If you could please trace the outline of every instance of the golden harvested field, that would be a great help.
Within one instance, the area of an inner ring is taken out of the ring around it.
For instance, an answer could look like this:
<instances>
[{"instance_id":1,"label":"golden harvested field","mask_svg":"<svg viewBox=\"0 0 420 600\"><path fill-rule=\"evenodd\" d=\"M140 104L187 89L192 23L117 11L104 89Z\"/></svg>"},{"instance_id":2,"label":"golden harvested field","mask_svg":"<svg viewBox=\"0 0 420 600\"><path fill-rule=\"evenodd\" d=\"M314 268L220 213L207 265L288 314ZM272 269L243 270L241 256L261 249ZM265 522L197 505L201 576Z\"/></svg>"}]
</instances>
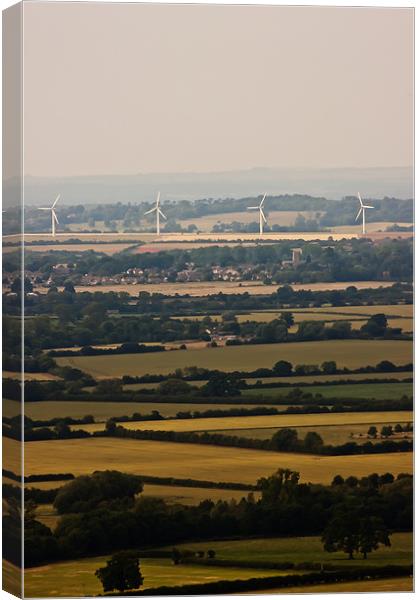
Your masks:
<instances>
[{"instance_id":1,"label":"golden harvested field","mask_svg":"<svg viewBox=\"0 0 420 600\"><path fill-rule=\"evenodd\" d=\"M381 441L380 435L377 439L371 440L367 438L367 430L372 425L376 426L379 433L383 425L394 425L394 422L375 422L373 419L372 423L348 424L340 425L292 427L297 430L299 439L304 439L308 432L315 431L321 436L325 444L339 445L349 442L354 442L360 444L366 443L368 441ZM279 428L271 428L263 427L258 429L235 429L235 428L223 430L217 429L216 432L227 435L236 435L243 437L254 439L270 439ZM404 439L413 439L412 433L402 433L391 437L390 439L397 441ZM404 421L400 424L405 425ZM213 434L213 431L208 432Z\"/></svg>"},{"instance_id":2,"label":"golden harvested field","mask_svg":"<svg viewBox=\"0 0 420 600\"><path fill-rule=\"evenodd\" d=\"M81 418L87 415L92 415L96 420L104 422L111 417L127 415L131 415L135 412L139 412L142 414L148 414L155 410L159 411L162 416L168 417L175 416L177 412L184 410L201 411L207 410L215 408L214 404L178 403L162 403L146 402L142 403L128 402L88 402L66 401L43 401L41 402L29 402L25 404L25 415L33 419L48 419L63 416L67 416L77 418ZM10 400L4 400L3 409L5 415L10 417L19 414L20 403ZM235 408L238 405L230 404L216 405L221 409ZM246 404L247 409L256 406L250 398L248 404Z\"/></svg>"},{"instance_id":3,"label":"golden harvested field","mask_svg":"<svg viewBox=\"0 0 420 600\"><path fill-rule=\"evenodd\" d=\"M255 369L261 367L270 367L281 358L295 364L320 364L327 360L335 360L338 366L352 368L376 364L383 360L388 360L397 364L406 364L412 361L412 345L411 341L345 340L332 340L315 342L252 345L206 348L200 350L172 351L159 353L94 356L59 357L55 361L61 366L68 365L83 370L98 378L122 377L122 375L167 374L180 367L193 366L233 371Z\"/></svg>"},{"instance_id":4,"label":"golden harvested field","mask_svg":"<svg viewBox=\"0 0 420 600\"><path fill-rule=\"evenodd\" d=\"M238 212L232 212L209 215L192 219L177 220L185 229L191 224L195 224L200 231L211 232L214 225L218 223L228 223L237 222L246 224L258 221L257 213L253 211L242 211ZM278 225L289 226L294 224L298 215L302 215L306 219L313 219L317 213L314 211L280 211L272 210L268 212L268 218L271 225Z\"/></svg>"},{"instance_id":5,"label":"golden harvested field","mask_svg":"<svg viewBox=\"0 0 420 600\"><path fill-rule=\"evenodd\" d=\"M273 452L236 448L194 444L110 438L86 438L79 439L27 442L25 446L26 475L35 474L39 475L56 472L59 464L61 469L76 475L91 473L96 470L114 469L125 472L156 476L169 476L213 481L236 482L253 484L262 476L268 476L280 468L289 468L300 472L302 481L329 483L337 473L345 477L352 475L362 477L374 472L383 473L388 471L397 474L401 472L412 472L413 453L399 453L372 455L341 456L335 457ZM5 438L5 450L11 452L20 446L19 442Z\"/></svg>"},{"instance_id":6,"label":"golden harvested field","mask_svg":"<svg viewBox=\"0 0 420 600\"><path fill-rule=\"evenodd\" d=\"M110 255L118 253L128 248L133 244L116 243L114 244L110 243L72 244L59 243L61 244L41 245L25 245L25 252L48 252L57 251L80 252L93 251L103 253ZM11 251L14 248L8 247L7 250Z\"/></svg>"},{"instance_id":7,"label":"golden harvested field","mask_svg":"<svg viewBox=\"0 0 420 600\"><path fill-rule=\"evenodd\" d=\"M413 413L409 411L385 411L383 412L366 412L299 414L265 415L234 417L199 418L191 419L171 419L163 421L142 421L121 423L126 429L139 430L192 432L225 430L229 429L237 431L238 436L241 430L260 428L279 428L306 426L316 427L321 426L381 423L387 424L394 423L405 423L413 421ZM104 430L104 425L100 423L72 426L73 430L81 427L88 432Z\"/></svg>"},{"instance_id":8,"label":"golden harvested field","mask_svg":"<svg viewBox=\"0 0 420 600\"><path fill-rule=\"evenodd\" d=\"M34 381L32 380L41 381L50 381L61 380L61 378L57 376L50 373L44 372L46 373L40 372L34 373L24 372L24 379L28 381ZM21 373L19 372L7 371L3 371L2 374L3 378L9 378L19 380L21 379Z\"/></svg>"},{"instance_id":9,"label":"golden harvested field","mask_svg":"<svg viewBox=\"0 0 420 600\"><path fill-rule=\"evenodd\" d=\"M200 282L145 284L116 284L89 286L85 285L75 286L76 292L104 292L124 292L137 297L139 292L160 293L167 295L189 295L195 297L212 295L221 292L227 294L242 294L246 292L252 295L268 295L274 293L278 286L268 286L260 282L235 282L218 281L214 282ZM381 281L359 281L357 282L326 282L307 284L294 284L290 286L295 290L311 290L315 291L334 290L341 290L353 285L359 289L389 287L395 282ZM49 288L41 287L36 287L35 291L39 293L47 293Z\"/></svg>"}]
</instances>

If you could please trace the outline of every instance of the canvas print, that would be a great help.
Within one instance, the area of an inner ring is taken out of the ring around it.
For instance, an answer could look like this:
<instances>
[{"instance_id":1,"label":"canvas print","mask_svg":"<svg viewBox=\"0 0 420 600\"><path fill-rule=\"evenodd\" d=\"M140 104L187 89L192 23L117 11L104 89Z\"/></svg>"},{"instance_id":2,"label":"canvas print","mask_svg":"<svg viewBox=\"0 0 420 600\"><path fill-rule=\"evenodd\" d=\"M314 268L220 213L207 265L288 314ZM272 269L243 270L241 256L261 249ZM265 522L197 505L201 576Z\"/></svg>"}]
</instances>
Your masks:
<instances>
[{"instance_id":1,"label":"canvas print","mask_svg":"<svg viewBox=\"0 0 420 600\"><path fill-rule=\"evenodd\" d=\"M19 597L44 598L113 595L147 596L377 592L413 591L413 8L190 5L42 1L18 3L3 12L3 589Z\"/></svg>"}]
</instances>

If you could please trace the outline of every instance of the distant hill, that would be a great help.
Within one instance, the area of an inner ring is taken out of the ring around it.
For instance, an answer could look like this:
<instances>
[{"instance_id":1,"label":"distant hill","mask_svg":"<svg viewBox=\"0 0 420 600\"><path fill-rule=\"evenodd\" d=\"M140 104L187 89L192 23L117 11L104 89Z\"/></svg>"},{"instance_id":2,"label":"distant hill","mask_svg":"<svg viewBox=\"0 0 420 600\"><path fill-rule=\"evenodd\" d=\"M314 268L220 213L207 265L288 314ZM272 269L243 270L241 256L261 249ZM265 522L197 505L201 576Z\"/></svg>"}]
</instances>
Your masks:
<instances>
[{"instance_id":1,"label":"distant hill","mask_svg":"<svg viewBox=\"0 0 420 600\"><path fill-rule=\"evenodd\" d=\"M386 196L406 199L413 197L413 173L411 168L341 169L280 169L258 168L249 170L208 173L176 173L71 177L50 178L25 176L25 204L30 205L39 205L53 200L59 192L62 196L62 204L71 204L133 202L150 201L159 189L163 200L194 200L202 198L238 198L258 195L264 192L272 195L287 194L307 194L336 200L361 192L364 197L380 198ZM16 181L8 180L3 183L3 200L5 207L16 203Z\"/></svg>"}]
</instances>

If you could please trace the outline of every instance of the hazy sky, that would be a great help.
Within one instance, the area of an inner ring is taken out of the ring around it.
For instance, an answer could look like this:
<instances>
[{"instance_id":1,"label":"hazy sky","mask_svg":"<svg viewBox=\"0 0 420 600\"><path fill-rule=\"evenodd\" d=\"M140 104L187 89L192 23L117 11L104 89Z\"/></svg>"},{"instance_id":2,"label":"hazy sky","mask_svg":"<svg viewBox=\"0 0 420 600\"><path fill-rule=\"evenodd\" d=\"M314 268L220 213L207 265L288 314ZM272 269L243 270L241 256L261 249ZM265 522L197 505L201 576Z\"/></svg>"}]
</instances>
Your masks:
<instances>
[{"instance_id":1,"label":"hazy sky","mask_svg":"<svg viewBox=\"0 0 420 600\"><path fill-rule=\"evenodd\" d=\"M413 162L413 54L413 9L291 7L201 6L59 3L24 3L25 173L35 175L70 175L208 171L271 167L341 167L410 166Z\"/></svg>"}]
</instances>

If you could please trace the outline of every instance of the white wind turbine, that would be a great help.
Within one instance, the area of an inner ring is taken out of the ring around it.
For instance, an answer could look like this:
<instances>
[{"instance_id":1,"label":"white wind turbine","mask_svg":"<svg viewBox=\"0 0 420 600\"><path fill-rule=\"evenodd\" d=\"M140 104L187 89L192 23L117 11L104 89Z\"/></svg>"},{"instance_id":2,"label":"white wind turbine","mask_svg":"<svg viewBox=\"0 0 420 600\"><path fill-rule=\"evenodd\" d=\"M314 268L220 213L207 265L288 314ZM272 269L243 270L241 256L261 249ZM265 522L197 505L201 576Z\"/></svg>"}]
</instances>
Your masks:
<instances>
[{"instance_id":1,"label":"white wind turbine","mask_svg":"<svg viewBox=\"0 0 420 600\"><path fill-rule=\"evenodd\" d=\"M358 196L360 204L360 207L355 220L356 222L359 218L361 213L362 215L362 233L364 234L366 233L365 226L365 210L368 209L372 209L375 207L363 204L360 193L358 191Z\"/></svg>"},{"instance_id":2,"label":"white wind turbine","mask_svg":"<svg viewBox=\"0 0 420 600\"><path fill-rule=\"evenodd\" d=\"M54 202L51 207L38 207L38 210L42 210L51 211L51 232L53 237L55 236L56 232L56 224L60 224L59 223L55 210L55 207L60 197L60 193L56 198Z\"/></svg>"},{"instance_id":3,"label":"white wind turbine","mask_svg":"<svg viewBox=\"0 0 420 600\"><path fill-rule=\"evenodd\" d=\"M260 235L263 235L264 221L267 225L267 220L263 211L263 205L266 197L266 193L265 193L259 205L258 206L254 206L248 207L248 210L259 210L259 221Z\"/></svg>"},{"instance_id":4,"label":"white wind turbine","mask_svg":"<svg viewBox=\"0 0 420 600\"><path fill-rule=\"evenodd\" d=\"M162 211L160 207L160 192L158 192L155 205L153 208L143 214L145 215L152 214L150 213L156 212L156 225L157 235L160 235L160 219L161 215L166 221L167 218Z\"/></svg>"}]
</instances>

